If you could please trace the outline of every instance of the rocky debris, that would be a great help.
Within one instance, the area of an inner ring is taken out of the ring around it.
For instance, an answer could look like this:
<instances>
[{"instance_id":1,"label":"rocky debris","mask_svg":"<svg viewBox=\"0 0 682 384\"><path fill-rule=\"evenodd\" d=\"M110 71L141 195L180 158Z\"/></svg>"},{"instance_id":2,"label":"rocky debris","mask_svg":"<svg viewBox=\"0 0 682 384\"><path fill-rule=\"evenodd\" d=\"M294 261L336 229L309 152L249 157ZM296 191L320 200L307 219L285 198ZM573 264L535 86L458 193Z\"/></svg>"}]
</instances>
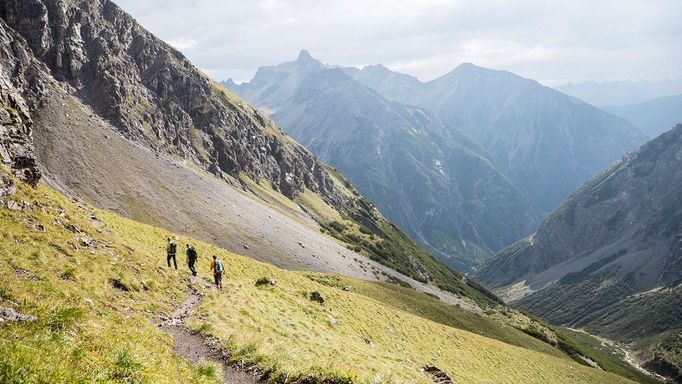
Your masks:
<instances>
[{"instance_id":1,"label":"rocky debris","mask_svg":"<svg viewBox=\"0 0 682 384\"><path fill-rule=\"evenodd\" d=\"M29 315L22 314L18 312L12 308L0 308L0 322L32 322L37 321L37 317Z\"/></svg>"},{"instance_id":2,"label":"rocky debris","mask_svg":"<svg viewBox=\"0 0 682 384\"><path fill-rule=\"evenodd\" d=\"M310 294L310 300L317 302L321 304L324 304L325 300L321 294L317 291L315 291Z\"/></svg>"},{"instance_id":3,"label":"rocky debris","mask_svg":"<svg viewBox=\"0 0 682 384\"><path fill-rule=\"evenodd\" d=\"M13 211L22 211L23 209L23 205L19 202L11 200L7 202L7 208Z\"/></svg>"},{"instance_id":4,"label":"rocky debris","mask_svg":"<svg viewBox=\"0 0 682 384\"><path fill-rule=\"evenodd\" d=\"M421 369L435 384L452 384L455 382L445 372L434 366L426 366Z\"/></svg>"},{"instance_id":5,"label":"rocky debris","mask_svg":"<svg viewBox=\"0 0 682 384\"><path fill-rule=\"evenodd\" d=\"M245 244L242 244L242 246L243 248L248 250L249 248L249 246Z\"/></svg>"},{"instance_id":6,"label":"rocky debris","mask_svg":"<svg viewBox=\"0 0 682 384\"><path fill-rule=\"evenodd\" d=\"M80 244L85 247L88 247L92 245L93 244L93 240L89 237L87 236L84 236L80 237Z\"/></svg>"},{"instance_id":7,"label":"rocky debris","mask_svg":"<svg viewBox=\"0 0 682 384\"><path fill-rule=\"evenodd\" d=\"M298 245L305 249L306 247L302 242L298 242Z\"/></svg>"},{"instance_id":8,"label":"rocky debris","mask_svg":"<svg viewBox=\"0 0 682 384\"><path fill-rule=\"evenodd\" d=\"M368 345L373 348L376 348L376 346L372 340L367 338L364 338L364 342Z\"/></svg>"},{"instance_id":9,"label":"rocky debris","mask_svg":"<svg viewBox=\"0 0 682 384\"><path fill-rule=\"evenodd\" d=\"M321 194L326 201L337 206L342 203L343 197L322 165L303 147L285 138L284 134L266 116L244 103L230 98L220 85L212 82L181 54L144 29L129 15L112 2L105 0L82 1L76 0L34 0L27 7L24 0L8 0L0 3L0 13L8 26L23 36L30 49L20 49L30 58L32 52L39 61L47 65L55 79L76 89L92 108L115 125L124 136L167 154L190 159L218 177L230 176L236 178L242 173L250 174L255 180L268 179L274 188L292 198L305 188ZM63 113L70 113L68 102Z\"/></svg>"},{"instance_id":10,"label":"rocky debris","mask_svg":"<svg viewBox=\"0 0 682 384\"><path fill-rule=\"evenodd\" d=\"M348 292L352 290L352 287L350 286L346 286L343 288L343 292L344 291Z\"/></svg>"},{"instance_id":11,"label":"rocky debris","mask_svg":"<svg viewBox=\"0 0 682 384\"><path fill-rule=\"evenodd\" d=\"M16 187L12 180L0 174L0 205L10 196L14 195L16 192Z\"/></svg>"},{"instance_id":12,"label":"rocky debris","mask_svg":"<svg viewBox=\"0 0 682 384\"><path fill-rule=\"evenodd\" d=\"M330 324L334 326L338 326L339 325L339 321L337 319L333 318L330 319Z\"/></svg>"}]
</instances>

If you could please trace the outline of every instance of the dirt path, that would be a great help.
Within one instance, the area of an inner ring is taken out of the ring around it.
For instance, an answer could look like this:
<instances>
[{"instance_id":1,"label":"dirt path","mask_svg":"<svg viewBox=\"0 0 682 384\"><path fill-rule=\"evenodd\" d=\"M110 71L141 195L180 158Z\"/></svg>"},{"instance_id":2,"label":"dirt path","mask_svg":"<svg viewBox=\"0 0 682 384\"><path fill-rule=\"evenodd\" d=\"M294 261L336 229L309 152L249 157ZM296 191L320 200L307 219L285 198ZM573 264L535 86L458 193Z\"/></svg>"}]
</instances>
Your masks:
<instances>
[{"instance_id":1,"label":"dirt path","mask_svg":"<svg viewBox=\"0 0 682 384\"><path fill-rule=\"evenodd\" d=\"M202 296L193 286L188 293L187 299L181 304L176 309L172 314L170 319L162 323L159 327L171 335L175 342L174 350L186 359L192 364L196 366L204 362L212 363L221 368L223 375L223 381L227 384L253 384L260 383L257 371L246 369L228 363L227 354L218 345L218 341L207 339L190 331L185 322L189 315L198 307L202 300ZM191 280L194 286L195 280Z\"/></svg>"}]
</instances>

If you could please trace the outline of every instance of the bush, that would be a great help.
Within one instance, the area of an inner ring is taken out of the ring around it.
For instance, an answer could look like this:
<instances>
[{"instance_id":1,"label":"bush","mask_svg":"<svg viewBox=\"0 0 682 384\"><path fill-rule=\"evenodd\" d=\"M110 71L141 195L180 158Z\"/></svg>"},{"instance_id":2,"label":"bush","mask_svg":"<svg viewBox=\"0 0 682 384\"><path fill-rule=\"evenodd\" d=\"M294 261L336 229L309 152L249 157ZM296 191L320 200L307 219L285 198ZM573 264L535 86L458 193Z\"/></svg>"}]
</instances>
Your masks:
<instances>
[{"instance_id":1,"label":"bush","mask_svg":"<svg viewBox=\"0 0 682 384\"><path fill-rule=\"evenodd\" d=\"M255 286L259 287L266 286L272 286L276 285L276 281L273 279L265 277L261 277L255 282Z\"/></svg>"},{"instance_id":2,"label":"bush","mask_svg":"<svg viewBox=\"0 0 682 384\"><path fill-rule=\"evenodd\" d=\"M117 353L112 373L112 379L126 383L137 383L141 382L141 376L139 372L142 367L142 365L136 361L127 348Z\"/></svg>"},{"instance_id":3,"label":"bush","mask_svg":"<svg viewBox=\"0 0 682 384\"><path fill-rule=\"evenodd\" d=\"M325 300L322 296L318 291L315 291L310 294L310 300L315 301L321 304L324 304Z\"/></svg>"},{"instance_id":4,"label":"bush","mask_svg":"<svg viewBox=\"0 0 682 384\"><path fill-rule=\"evenodd\" d=\"M73 324L82 319L83 315L82 311L79 309L70 307L57 310L49 317L48 324L49 328L54 332L61 332L72 326Z\"/></svg>"},{"instance_id":5,"label":"bush","mask_svg":"<svg viewBox=\"0 0 682 384\"><path fill-rule=\"evenodd\" d=\"M198 370L199 374L206 377L210 379L216 379L217 377L217 369L215 365L210 363L202 363L198 368Z\"/></svg>"},{"instance_id":6,"label":"bush","mask_svg":"<svg viewBox=\"0 0 682 384\"><path fill-rule=\"evenodd\" d=\"M75 278L75 270L72 268L67 268L60 274L60 278L66 280L74 280Z\"/></svg>"}]
</instances>

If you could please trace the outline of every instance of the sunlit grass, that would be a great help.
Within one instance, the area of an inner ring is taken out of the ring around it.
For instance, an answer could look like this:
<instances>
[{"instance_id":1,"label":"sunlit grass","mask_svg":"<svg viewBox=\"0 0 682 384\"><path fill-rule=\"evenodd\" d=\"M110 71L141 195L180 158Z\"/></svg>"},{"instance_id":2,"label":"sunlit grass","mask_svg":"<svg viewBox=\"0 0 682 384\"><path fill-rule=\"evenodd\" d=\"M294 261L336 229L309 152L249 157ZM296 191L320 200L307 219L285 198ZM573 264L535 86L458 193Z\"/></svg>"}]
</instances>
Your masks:
<instances>
[{"instance_id":1,"label":"sunlit grass","mask_svg":"<svg viewBox=\"0 0 682 384\"><path fill-rule=\"evenodd\" d=\"M80 209L77 204L43 186L36 190L20 186L17 200L33 203L33 209L22 213L0 208L0 305L39 317L37 322L0 325L0 383L26 383L119 382L138 383L215 382L221 376L216 367L204 364L194 367L173 352L171 338L156 327L184 298L189 284L189 272L179 257L180 272L167 268L164 252L165 238L174 234L95 209ZM439 366L458 382L601 383L625 381L618 377L583 366L511 329L507 342L518 345L528 341L528 350L453 327L469 328L477 318L410 290L338 277L340 284L354 285L349 293L330 283L335 277L316 276L330 281L318 282L307 273L291 272L245 258L192 239L198 251L199 290L206 294L203 304L191 318L190 327L200 334L214 336L234 352L234 359L243 359L271 372L273 380L292 381L302 377L339 382L430 382L420 370L426 364ZM214 254L222 259L226 268L225 290L218 294L210 285L209 257ZM487 320L481 320L482 326L472 331L490 332L489 336L504 339L506 330ZM274 286L255 285L263 276L277 281ZM324 305L309 299L314 290L322 294ZM94 228L89 217L93 213L105 226ZM34 229L38 222L45 227L45 232ZM415 300L426 300L427 306L419 306ZM457 320L461 313L461 324L447 322Z\"/></svg>"}]
</instances>

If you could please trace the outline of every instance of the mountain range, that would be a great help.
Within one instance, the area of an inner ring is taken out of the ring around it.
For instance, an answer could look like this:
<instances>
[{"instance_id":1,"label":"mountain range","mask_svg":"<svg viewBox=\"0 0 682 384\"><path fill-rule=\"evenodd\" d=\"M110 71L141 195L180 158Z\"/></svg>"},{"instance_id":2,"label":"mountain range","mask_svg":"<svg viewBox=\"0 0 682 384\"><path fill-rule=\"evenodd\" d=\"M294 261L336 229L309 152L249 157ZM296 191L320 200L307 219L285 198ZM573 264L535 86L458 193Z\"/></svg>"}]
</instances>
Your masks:
<instances>
[{"instance_id":1,"label":"mountain range","mask_svg":"<svg viewBox=\"0 0 682 384\"><path fill-rule=\"evenodd\" d=\"M670 129L682 121L682 94L678 95L664 96L638 103L626 105L616 105L604 107L603 109L626 119L631 122L647 135L651 137L655 137Z\"/></svg>"},{"instance_id":2,"label":"mountain range","mask_svg":"<svg viewBox=\"0 0 682 384\"><path fill-rule=\"evenodd\" d=\"M653 99L661 97L674 95L682 93L682 79L645 80L625 81L591 81L570 83L555 87L555 89L567 94L581 99L589 103L599 107L603 107L617 105L625 105L641 103Z\"/></svg>"},{"instance_id":3,"label":"mountain range","mask_svg":"<svg viewBox=\"0 0 682 384\"><path fill-rule=\"evenodd\" d=\"M227 84L241 96L268 112L293 138L307 147L321 160L337 168L390 218L445 262L465 272L489 256L491 250L498 249L533 230L536 220L532 207L509 181L491 165L483 150L469 138L447 128L431 112L391 100L353 79L344 70L324 65L311 57L307 51L302 51L297 60L272 67L261 68L251 82L236 86Z\"/></svg>"},{"instance_id":4,"label":"mountain range","mask_svg":"<svg viewBox=\"0 0 682 384\"><path fill-rule=\"evenodd\" d=\"M646 137L630 123L583 102L506 71L497 71L465 63L439 78L423 83L377 66L348 70L360 81L390 98L430 110L448 127L469 136L482 146L497 169L504 174L527 195L530 200L545 213L551 211L575 188L599 172L620 156L646 141Z\"/></svg>"},{"instance_id":5,"label":"mountain range","mask_svg":"<svg viewBox=\"0 0 682 384\"><path fill-rule=\"evenodd\" d=\"M375 279L380 271L398 270L415 285L433 282L450 291L466 292L484 297L480 290L433 258L387 220L340 175L316 160L310 152L284 134L271 120L205 76L180 53L139 26L131 17L110 1L73 1L64 4L54 1L3 1L0 5L3 33L4 99L10 107L2 122L9 122L11 128L3 129L2 161L34 185L42 172L46 183L73 197L83 198L128 217L208 240L236 251L289 268L306 268ZM319 236L322 229L329 237ZM319 254L329 255L324 261Z\"/></svg>"},{"instance_id":6,"label":"mountain range","mask_svg":"<svg viewBox=\"0 0 682 384\"><path fill-rule=\"evenodd\" d=\"M553 323L587 330L633 346L638 352L638 357L647 367L679 381L682 358L680 347L682 284L682 160L682 124L673 128L620 160L576 191L544 221L536 233L502 251L476 275L489 286L495 287L507 301L548 319Z\"/></svg>"},{"instance_id":7,"label":"mountain range","mask_svg":"<svg viewBox=\"0 0 682 384\"><path fill-rule=\"evenodd\" d=\"M510 308L475 281L444 267L389 221L336 170L320 162L261 113L201 73L183 55L139 26L132 18L109 0L9 0L0 2L0 314L0 382L119 382L198 383L278 381L299 382L366 382L380 378L425 384L446 377L461 382L550 381L555 382L622 383L650 379L610 352L597 349L573 335ZM501 175L493 173L479 146L438 126L437 120L419 108L390 105L396 121L421 122L423 131L413 133L458 146L474 171L484 170L493 184L506 185ZM166 237L195 246L199 256L197 276L191 276L179 257L179 269L166 264ZM223 293L212 288L211 255L222 260L226 273Z\"/></svg>"},{"instance_id":8,"label":"mountain range","mask_svg":"<svg viewBox=\"0 0 682 384\"><path fill-rule=\"evenodd\" d=\"M285 130L322 160L339 169L378 207L441 260L462 271L472 271L493 253L533 230L544 212L550 211L575 188L625 153L645 141L646 137L630 123L580 101L513 74L464 64L438 79L424 83L411 76L394 72L381 65L366 66L362 69L323 65L304 50L295 61L259 69L251 81L238 85L226 80L225 85L272 116Z\"/></svg>"}]
</instances>

